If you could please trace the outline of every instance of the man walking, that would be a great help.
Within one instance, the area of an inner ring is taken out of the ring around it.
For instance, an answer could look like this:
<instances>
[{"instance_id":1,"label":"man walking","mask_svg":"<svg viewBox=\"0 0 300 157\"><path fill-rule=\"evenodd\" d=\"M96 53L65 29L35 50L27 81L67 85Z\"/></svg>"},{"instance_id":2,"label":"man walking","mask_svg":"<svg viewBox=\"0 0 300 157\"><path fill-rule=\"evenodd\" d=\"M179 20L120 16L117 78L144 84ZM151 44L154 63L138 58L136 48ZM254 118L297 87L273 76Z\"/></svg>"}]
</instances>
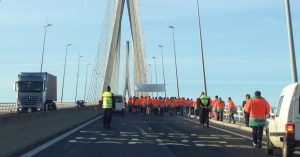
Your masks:
<instances>
[{"instance_id":1,"label":"man walking","mask_svg":"<svg viewBox=\"0 0 300 157\"><path fill-rule=\"evenodd\" d=\"M216 103L217 111L217 120L219 121L223 121L223 115L225 104L225 103L220 97L219 99Z\"/></svg>"},{"instance_id":2,"label":"man walking","mask_svg":"<svg viewBox=\"0 0 300 157\"><path fill-rule=\"evenodd\" d=\"M235 121L234 114L236 113L237 109L235 104L232 100L230 96L228 99L228 105L227 110L229 117L229 122L230 124L232 120L235 125Z\"/></svg>"},{"instance_id":3,"label":"man walking","mask_svg":"<svg viewBox=\"0 0 300 157\"><path fill-rule=\"evenodd\" d=\"M250 94L246 94L246 98L243 102L243 107L244 113L245 123L248 128L249 126L249 112L248 112L245 110L247 107L248 106L252 103L251 102Z\"/></svg>"},{"instance_id":4,"label":"man walking","mask_svg":"<svg viewBox=\"0 0 300 157\"><path fill-rule=\"evenodd\" d=\"M268 102L262 97L261 98L261 93L260 91L256 91L250 105L246 107L246 111L251 114L250 115L249 122L249 126L252 127L253 145L254 146L260 148L262 147L262 142L263 128L266 124L266 115L269 114L270 110L270 106Z\"/></svg>"},{"instance_id":5,"label":"man walking","mask_svg":"<svg viewBox=\"0 0 300 157\"><path fill-rule=\"evenodd\" d=\"M111 91L111 90L110 86L107 86L107 91L104 92L102 96L102 108L104 109L103 124L103 128L106 129L111 129L110 122L111 124L112 116L112 107L114 102L113 99L113 93L109 91Z\"/></svg>"}]
</instances>

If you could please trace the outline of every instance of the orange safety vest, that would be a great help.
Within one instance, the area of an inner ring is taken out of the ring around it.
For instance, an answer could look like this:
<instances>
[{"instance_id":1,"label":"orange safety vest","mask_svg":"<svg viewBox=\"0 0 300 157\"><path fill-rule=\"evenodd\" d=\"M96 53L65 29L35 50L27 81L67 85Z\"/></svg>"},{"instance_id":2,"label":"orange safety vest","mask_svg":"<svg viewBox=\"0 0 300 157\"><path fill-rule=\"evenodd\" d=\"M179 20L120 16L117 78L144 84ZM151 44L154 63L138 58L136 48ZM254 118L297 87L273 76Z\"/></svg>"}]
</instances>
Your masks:
<instances>
[{"instance_id":1,"label":"orange safety vest","mask_svg":"<svg viewBox=\"0 0 300 157\"><path fill-rule=\"evenodd\" d=\"M128 103L128 105L132 105L133 103L133 99L131 98L129 98Z\"/></svg>"},{"instance_id":2,"label":"orange safety vest","mask_svg":"<svg viewBox=\"0 0 300 157\"><path fill-rule=\"evenodd\" d=\"M165 100L163 99L161 99L159 105L161 107L165 107Z\"/></svg>"},{"instance_id":3,"label":"orange safety vest","mask_svg":"<svg viewBox=\"0 0 300 157\"><path fill-rule=\"evenodd\" d=\"M250 115L249 120L249 126L265 126L266 124L266 113L267 115L270 111L270 106L269 104L264 98L260 97L254 97L251 101L251 103L248 107L247 105L246 111L249 111Z\"/></svg>"},{"instance_id":4,"label":"orange safety vest","mask_svg":"<svg viewBox=\"0 0 300 157\"><path fill-rule=\"evenodd\" d=\"M171 106L171 103L169 102L171 102L169 98L166 99L166 104L167 106Z\"/></svg>"},{"instance_id":5,"label":"orange safety vest","mask_svg":"<svg viewBox=\"0 0 300 157\"><path fill-rule=\"evenodd\" d=\"M270 111L270 106L268 102L263 98L254 98L253 100L252 98L250 105L247 106L246 110L249 111L250 115L250 118L257 119L265 119L266 117L266 113L267 115Z\"/></svg>"},{"instance_id":6,"label":"orange safety vest","mask_svg":"<svg viewBox=\"0 0 300 157\"><path fill-rule=\"evenodd\" d=\"M225 103L224 101L217 100L219 101L216 102L217 112L223 112L224 111Z\"/></svg>"},{"instance_id":7,"label":"orange safety vest","mask_svg":"<svg viewBox=\"0 0 300 157\"><path fill-rule=\"evenodd\" d=\"M229 99L227 109L228 114L229 113L234 113L236 110L236 106L232 100L230 101Z\"/></svg>"},{"instance_id":8,"label":"orange safety vest","mask_svg":"<svg viewBox=\"0 0 300 157\"><path fill-rule=\"evenodd\" d=\"M245 109L243 110L248 113L251 112L247 109L250 108L251 103L251 99L247 99L245 100L246 102L243 109Z\"/></svg>"}]
</instances>

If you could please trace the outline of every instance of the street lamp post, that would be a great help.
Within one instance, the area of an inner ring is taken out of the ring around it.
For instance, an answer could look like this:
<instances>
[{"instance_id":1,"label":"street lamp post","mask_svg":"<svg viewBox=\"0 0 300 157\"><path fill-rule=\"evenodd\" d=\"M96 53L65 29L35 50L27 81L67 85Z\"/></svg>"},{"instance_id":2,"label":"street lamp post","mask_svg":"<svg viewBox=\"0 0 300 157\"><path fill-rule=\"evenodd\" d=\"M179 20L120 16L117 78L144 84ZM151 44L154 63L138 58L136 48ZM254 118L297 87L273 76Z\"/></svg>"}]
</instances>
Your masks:
<instances>
[{"instance_id":1,"label":"street lamp post","mask_svg":"<svg viewBox=\"0 0 300 157\"><path fill-rule=\"evenodd\" d=\"M79 73L80 61L83 56L79 55L78 62L77 76L76 86L75 95L75 102L76 104L77 97L78 85Z\"/></svg>"},{"instance_id":2,"label":"street lamp post","mask_svg":"<svg viewBox=\"0 0 300 157\"><path fill-rule=\"evenodd\" d=\"M148 64L150 71L150 81L152 85L152 73L151 64ZM153 96L153 91L152 93L152 98Z\"/></svg>"},{"instance_id":3,"label":"street lamp post","mask_svg":"<svg viewBox=\"0 0 300 157\"><path fill-rule=\"evenodd\" d=\"M158 46L161 48L162 64L163 75L163 79L165 88L165 99L166 97L166 88L165 77L164 68L164 64L163 51L163 46L161 45Z\"/></svg>"},{"instance_id":4,"label":"street lamp post","mask_svg":"<svg viewBox=\"0 0 300 157\"><path fill-rule=\"evenodd\" d=\"M62 89L61 100L61 104L63 100L64 87L65 73L66 67L67 55L68 51L68 47L72 45L72 44L69 43L65 45L66 49L65 47L66 52L65 50L65 56L64 69L63 78Z\"/></svg>"},{"instance_id":5,"label":"street lamp post","mask_svg":"<svg viewBox=\"0 0 300 157\"><path fill-rule=\"evenodd\" d=\"M199 1L197 0L197 5L198 19L199 35L200 41L202 61L202 66L203 82L205 94L207 94L206 78L205 71L204 56L203 44L202 39L201 23L200 14L199 5Z\"/></svg>"},{"instance_id":6,"label":"street lamp post","mask_svg":"<svg viewBox=\"0 0 300 157\"><path fill-rule=\"evenodd\" d=\"M85 86L84 97L84 101L86 101L86 92L87 82L88 74L88 70L90 63L87 64L86 75Z\"/></svg>"},{"instance_id":7,"label":"street lamp post","mask_svg":"<svg viewBox=\"0 0 300 157\"><path fill-rule=\"evenodd\" d=\"M46 37L47 27L52 26L52 24L48 24L46 20L46 24L42 27L44 27L44 36L43 45L42 54L42 58L41 63L40 72L42 72L43 68L44 52L45 46Z\"/></svg>"},{"instance_id":8,"label":"street lamp post","mask_svg":"<svg viewBox=\"0 0 300 157\"><path fill-rule=\"evenodd\" d=\"M292 81L293 83L298 82L297 70L295 56L294 42L293 35L292 21L291 16L290 5L289 0L285 0L286 10L286 16L288 32L288 38L290 54L291 67Z\"/></svg>"},{"instance_id":9,"label":"street lamp post","mask_svg":"<svg viewBox=\"0 0 300 157\"><path fill-rule=\"evenodd\" d=\"M157 84L157 74L156 61L156 57L155 56L151 57L153 58L155 67L155 72L156 82L156 86ZM158 91L157 93L157 98L158 96Z\"/></svg>"},{"instance_id":10,"label":"street lamp post","mask_svg":"<svg viewBox=\"0 0 300 157\"><path fill-rule=\"evenodd\" d=\"M180 98L179 91L178 75L177 66L176 52L175 39L175 32L174 31L175 27L173 26L169 26L170 29L172 29L173 39L173 46L174 50L175 64L176 75L177 89L177 94L178 98Z\"/></svg>"}]
</instances>

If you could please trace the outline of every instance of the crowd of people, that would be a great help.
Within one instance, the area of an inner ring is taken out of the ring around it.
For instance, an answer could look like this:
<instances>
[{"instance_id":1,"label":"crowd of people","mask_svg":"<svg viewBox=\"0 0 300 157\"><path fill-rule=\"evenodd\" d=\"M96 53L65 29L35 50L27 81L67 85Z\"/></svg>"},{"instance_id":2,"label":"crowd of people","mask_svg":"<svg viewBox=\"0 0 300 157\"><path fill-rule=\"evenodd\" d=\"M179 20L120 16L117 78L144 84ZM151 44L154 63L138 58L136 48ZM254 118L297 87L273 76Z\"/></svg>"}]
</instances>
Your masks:
<instances>
[{"instance_id":1,"label":"crowd of people","mask_svg":"<svg viewBox=\"0 0 300 157\"><path fill-rule=\"evenodd\" d=\"M226 106L223 100L217 96L213 99L208 97L206 102L202 103L201 98L196 99L186 98L166 97L167 98L159 97L155 97L145 96L137 97L129 97L128 102L127 100L128 111L134 113L141 113L145 115L149 115L152 113L155 115L163 115L166 113L170 115L182 115L187 114L191 115L200 116L202 110L206 108L209 116L209 118L215 117L218 120L223 121L223 117L225 109L228 113L231 121L235 122L234 116L233 116L236 112L237 108L234 102L229 96L228 101L228 105ZM203 92L202 95L206 95ZM207 102L207 107L206 105Z\"/></svg>"},{"instance_id":2,"label":"crowd of people","mask_svg":"<svg viewBox=\"0 0 300 157\"><path fill-rule=\"evenodd\" d=\"M199 116L200 123L203 128L205 127L209 128L209 119L213 117L219 121L223 121L224 111L226 111L229 117L229 123L235 123L235 119L233 115L237 113L237 107L231 97L228 97L227 104L226 106L225 103L220 97L216 96L212 99L202 92L200 96L195 100L188 98L183 98L169 97L165 98L159 97L151 98L150 96L146 97L129 97L128 104L129 112L137 113L141 113L145 115L145 116L151 114L152 112L156 115L164 115L166 112L170 115L182 115L187 114L192 115ZM250 94L246 94L246 98L243 102L242 107L244 112L245 120L245 125L252 128L253 146L258 148L262 148L262 142L263 128L266 124L266 117L270 110L270 106L268 102L261 95L260 91L256 91L253 98L251 98Z\"/></svg>"},{"instance_id":3,"label":"crowd of people","mask_svg":"<svg viewBox=\"0 0 300 157\"><path fill-rule=\"evenodd\" d=\"M144 116L149 115L152 113L157 116L167 113L170 115L182 115L187 114L192 115L199 116L200 124L204 128L205 124L208 129L209 127L209 118L215 117L219 121L223 121L224 112L226 105L226 110L229 116L229 121L235 123L234 115L237 111L237 107L231 97L228 97L227 106L221 97L216 96L212 99L202 92L200 96L195 100L189 98L185 98L167 97L166 98L158 97L143 96L139 97L130 97L127 103L129 112L138 113L142 113ZM270 110L270 106L268 102L261 95L261 91L255 91L253 99L248 93L243 103L243 107L245 118L246 126L252 127L253 146L260 148L262 147L262 143L263 127L266 126L266 117ZM114 102L110 87L108 86L106 91L103 93L101 101L102 107L104 109L103 126L104 129L110 129L112 107Z\"/></svg>"}]
</instances>

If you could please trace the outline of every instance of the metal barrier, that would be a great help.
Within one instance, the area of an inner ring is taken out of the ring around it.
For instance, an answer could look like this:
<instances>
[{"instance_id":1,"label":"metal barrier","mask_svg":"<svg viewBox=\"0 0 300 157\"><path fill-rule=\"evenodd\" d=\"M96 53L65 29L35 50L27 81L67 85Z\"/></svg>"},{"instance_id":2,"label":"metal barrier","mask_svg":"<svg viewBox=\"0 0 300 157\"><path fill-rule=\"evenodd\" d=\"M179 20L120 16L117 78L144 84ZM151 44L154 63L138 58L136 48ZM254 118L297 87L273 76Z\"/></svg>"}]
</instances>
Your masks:
<instances>
[{"instance_id":1,"label":"metal barrier","mask_svg":"<svg viewBox=\"0 0 300 157\"><path fill-rule=\"evenodd\" d=\"M16 113L17 111L17 107L16 102L9 102L5 103L0 103L0 116L1 114ZM67 102L59 103L61 102L56 102L57 109L69 108L73 108L77 107L77 104L73 102ZM87 105L90 106L94 106L92 105Z\"/></svg>"},{"instance_id":2,"label":"metal barrier","mask_svg":"<svg viewBox=\"0 0 300 157\"><path fill-rule=\"evenodd\" d=\"M235 120L240 122L244 122L245 121L244 116L245 118L243 108L241 107L237 107L237 113L235 114L234 115ZM229 116L228 111L226 108L224 111L224 119L229 120ZM275 108L271 108L270 111L270 116L274 116L275 114Z\"/></svg>"},{"instance_id":3,"label":"metal barrier","mask_svg":"<svg viewBox=\"0 0 300 157\"><path fill-rule=\"evenodd\" d=\"M16 103L8 102L6 103L0 103L0 114L11 113L16 113L17 109L17 107Z\"/></svg>"}]
</instances>

